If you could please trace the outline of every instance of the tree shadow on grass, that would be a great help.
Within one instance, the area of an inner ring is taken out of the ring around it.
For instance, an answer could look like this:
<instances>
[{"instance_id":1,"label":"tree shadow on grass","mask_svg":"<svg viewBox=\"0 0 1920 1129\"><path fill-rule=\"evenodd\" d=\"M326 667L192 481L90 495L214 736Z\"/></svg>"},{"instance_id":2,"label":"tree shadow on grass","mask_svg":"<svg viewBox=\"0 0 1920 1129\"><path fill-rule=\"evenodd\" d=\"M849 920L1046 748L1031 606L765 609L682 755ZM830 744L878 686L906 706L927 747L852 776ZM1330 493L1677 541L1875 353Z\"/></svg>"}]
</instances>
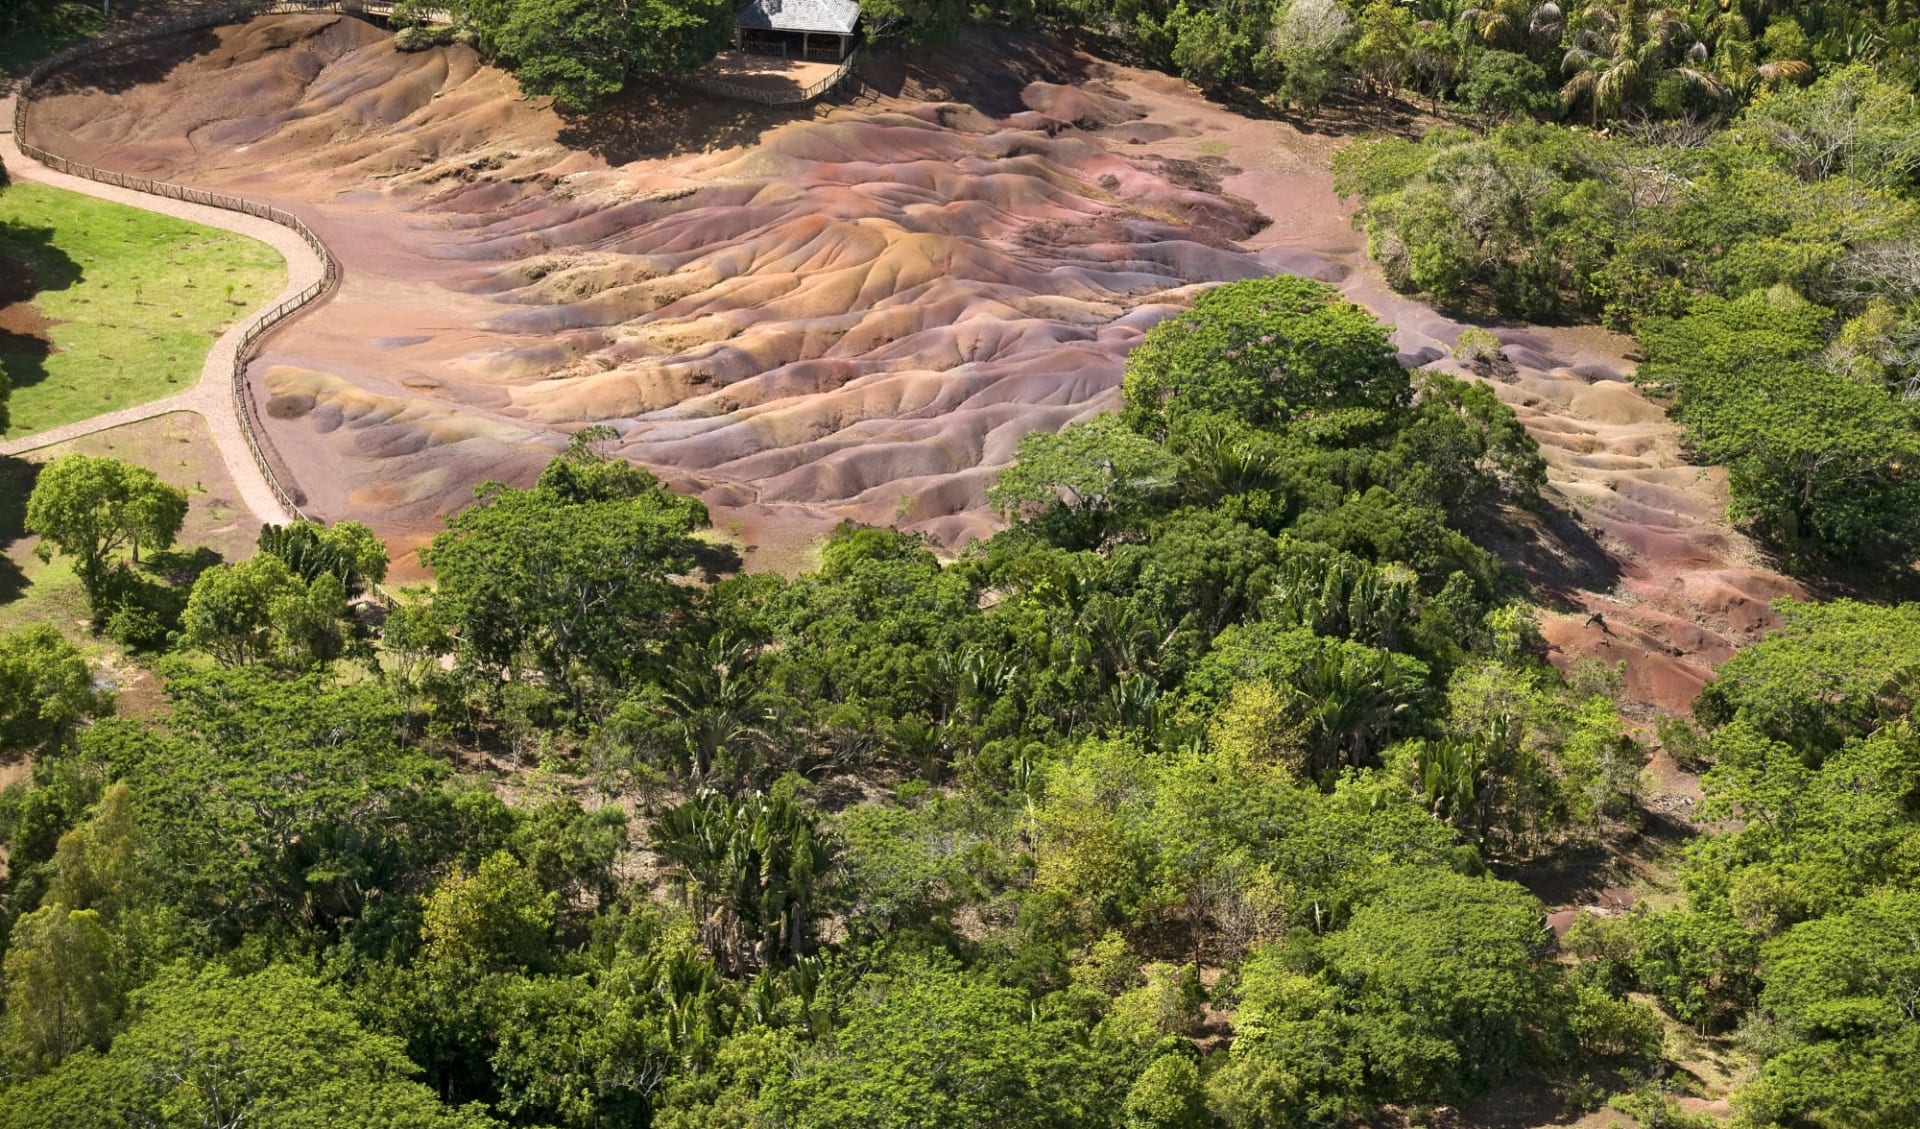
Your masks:
<instances>
[{"instance_id":1,"label":"tree shadow on grass","mask_svg":"<svg viewBox=\"0 0 1920 1129\"><path fill-rule=\"evenodd\" d=\"M55 231L45 227L0 223L0 366L11 389L35 386L47 378L46 359L54 349L48 332L52 324L33 303L40 293L69 289L84 278L79 264L53 242Z\"/></svg>"},{"instance_id":2,"label":"tree shadow on grass","mask_svg":"<svg viewBox=\"0 0 1920 1129\"><path fill-rule=\"evenodd\" d=\"M4 554L27 536L24 523L27 500L36 482L40 469L38 465L16 457L0 456L0 554ZM0 606L19 599L28 588L28 580L23 570L8 556L0 555Z\"/></svg>"}]
</instances>

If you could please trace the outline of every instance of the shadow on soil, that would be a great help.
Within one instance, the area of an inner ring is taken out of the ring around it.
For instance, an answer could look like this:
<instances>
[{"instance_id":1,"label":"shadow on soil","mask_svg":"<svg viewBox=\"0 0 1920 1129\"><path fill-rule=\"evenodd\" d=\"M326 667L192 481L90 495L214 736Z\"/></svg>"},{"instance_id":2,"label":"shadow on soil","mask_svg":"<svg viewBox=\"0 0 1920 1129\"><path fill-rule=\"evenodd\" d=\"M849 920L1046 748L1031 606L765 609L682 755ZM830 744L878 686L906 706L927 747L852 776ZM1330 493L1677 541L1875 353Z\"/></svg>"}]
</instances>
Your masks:
<instances>
[{"instance_id":1,"label":"shadow on soil","mask_svg":"<svg viewBox=\"0 0 1920 1129\"><path fill-rule=\"evenodd\" d=\"M810 106L770 107L708 95L664 80L648 82L636 81L593 113L566 115L557 139L565 146L591 153L612 165L755 144L764 133L783 124L812 117L816 111Z\"/></svg>"}]
</instances>

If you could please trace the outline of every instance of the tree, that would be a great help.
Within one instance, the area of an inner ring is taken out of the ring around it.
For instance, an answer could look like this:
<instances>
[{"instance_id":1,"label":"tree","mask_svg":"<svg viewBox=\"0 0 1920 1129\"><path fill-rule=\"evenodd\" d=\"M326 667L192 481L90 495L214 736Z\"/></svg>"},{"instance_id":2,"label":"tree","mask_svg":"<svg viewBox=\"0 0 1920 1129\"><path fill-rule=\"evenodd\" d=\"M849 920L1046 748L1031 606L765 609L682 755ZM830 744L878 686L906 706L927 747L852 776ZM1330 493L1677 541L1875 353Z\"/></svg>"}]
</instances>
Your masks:
<instances>
[{"instance_id":1,"label":"tree","mask_svg":"<svg viewBox=\"0 0 1920 1129\"><path fill-rule=\"evenodd\" d=\"M53 901L20 919L13 927L5 959L6 1007L3 1035L7 1056L21 1072L31 1075L50 1070L85 1048L105 1048L123 1003L114 965L114 943L95 910L73 909Z\"/></svg>"},{"instance_id":2,"label":"tree","mask_svg":"<svg viewBox=\"0 0 1920 1129\"><path fill-rule=\"evenodd\" d=\"M294 1129L320 1129L341 1124L415 1126L425 1129L485 1129L495 1123L478 1112L444 1107L429 1089L409 1079L415 1071L397 1039L362 1029L338 991L278 964L248 976L236 976L216 964L198 973L174 968L134 995L131 1021L105 1054L77 1056L36 1081L0 1093L0 1125L8 1129L98 1129L135 1124L216 1126L265 1125Z\"/></svg>"},{"instance_id":3,"label":"tree","mask_svg":"<svg viewBox=\"0 0 1920 1129\"><path fill-rule=\"evenodd\" d=\"M1286 0L1275 8L1274 22L1269 38L1269 50L1284 69L1278 94L1283 104L1294 104L1311 114L1339 80L1342 52L1352 32L1352 19L1336 0Z\"/></svg>"},{"instance_id":4,"label":"tree","mask_svg":"<svg viewBox=\"0 0 1920 1129\"><path fill-rule=\"evenodd\" d=\"M281 679L254 668L210 669L175 662L167 671L167 689L175 704L163 734L132 723L100 723L87 730L85 748L131 786L136 819L154 850L153 875L159 891L194 927L229 941L266 928L332 932L393 892L421 892L468 843L453 795L444 790L445 764L402 745L401 709L384 688L371 683L336 684L317 675Z\"/></svg>"},{"instance_id":5,"label":"tree","mask_svg":"<svg viewBox=\"0 0 1920 1129\"><path fill-rule=\"evenodd\" d=\"M612 721L644 744L654 744L698 786L713 787L715 770L726 757L733 760L732 784L746 779L757 751L773 743L768 727L774 716L763 690L753 646L720 631L703 644L686 646L665 671L662 681L617 711Z\"/></svg>"},{"instance_id":6,"label":"tree","mask_svg":"<svg viewBox=\"0 0 1920 1129\"><path fill-rule=\"evenodd\" d=\"M1126 1129L1206 1129L1210 1122L1198 1071L1191 1057L1178 1053L1169 1053L1155 1059L1133 1084L1125 1103Z\"/></svg>"},{"instance_id":7,"label":"tree","mask_svg":"<svg viewBox=\"0 0 1920 1129\"><path fill-rule=\"evenodd\" d=\"M976 975L936 964L908 962L866 980L846 1025L791 1068L791 1074L769 1078L757 1104L762 1117L800 1129L910 1129L915 1126L999 1125L1012 1129L1042 1129L1062 1125L1113 1125L1120 1114L1120 1080L1086 1043L1084 1025L1050 1008L1035 1008L1023 994Z\"/></svg>"},{"instance_id":8,"label":"tree","mask_svg":"<svg viewBox=\"0 0 1920 1129\"><path fill-rule=\"evenodd\" d=\"M1350 57L1355 67L1371 88L1379 90L1392 97L1411 76L1413 43L1418 31L1418 19L1412 10L1387 0L1371 0L1360 13L1358 34L1350 50Z\"/></svg>"},{"instance_id":9,"label":"tree","mask_svg":"<svg viewBox=\"0 0 1920 1129\"><path fill-rule=\"evenodd\" d=\"M260 551L278 558L302 581L310 586L324 573L338 578L348 598L356 598L385 580L389 563L386 544L364 524L348 521L329 526L303 520L282 526L263 525L257 544Z\"/></svg>"},{"instance_id":10,"label":"tree","mask_svg":"<svg viewBox=\"0 0 1920 1129\"><path fill-rule=\"evenodd\" d=\"M629 75L675 73L692 69L708 61L726 43L730 30L730 6L713 0L471 0L458 6L459 16L474 32L483 49L495 53L514 68L522 86L528 93L553 95L561 109L586 112L620 90Z\"/></svg>"},{"instance_id":11,"label":"tree","mask_svg":"<svg viewBox=\"0 0 1920 1129\"><path fill-rule=\"evenodd\" d=\"M197 577L181 621L186 641L231 667L266 663L290 670L305 670L338 656L343 645L341 623L346 614L346 593L339 575L322 569L309 581L294 573L279 555L263 551L241 565L216 565Z\"/></svg>"},{"instance_id":12,"label":"tree","mask_svg":"<svg viewBox=\"0 0 1920 1129\"><path fill-rule=\"evenodd\" d=\"M1159 444L1130 431L1116 415L1101 415L1087 422L1074 423L1056 434L1035 431L1021 438L1013 465L1001 471L987 494L989 503L1010 518L1026 518L1054 533L1057 542L1093 547L1099 545L1109 531L1144 513L1172 485L1176 460Z\"/></svg>"},{"instance_id":13,"label":"tree","mask_svg":"<svg viewBox=\"0 0 1920 1129\"><path fill-rule=\"evenodd\" d=\"M1367 1063L1368 1084L1377 1100L1449 1101L1462 1099L1513 1071L1530 1056L1540 1026L1550 1019L1552 968L1543 960L1547 948L1543 909L1528 893L1512 884L1446 872L1401 870L1387 874L1378 893L1357 910L1347 927L1327 937L1320 946L1328 980L1337 989L1340 1010L1353 1017L1353 1040Z\"/></svg>"},{"instance_id":14,"label":"tree","mask_svg":"<svg viewBox=\"0 0 1920 1129\"><path fill-rule=\"evenodd\" d=\"M67 744L81 719L110 709L111 698L94 689L92 673L83 655L50 624L37 624L0 635L0 754L31 752Z\"/></svg>"},{"instance_id":15,"label":"tree","mask_svg":"<svg viewBox=\"0 0 1920 1129\"><path fill-rule=\"evenodd\" d=\"M475 504L452 516L421 557L436 572L435 611L454 630L463 658L487 671L519 680L535 674L579 707L595 677L610 680L665 630L674 611L685 605L688 593L671 578L691 567L693 544L689 535L707 521L701 503L669 494L642 469L603 459L581 446L551 464L533 490L519 490L493 483L479 487Z\"/></svg>"},{"instance_id":16,"label":"tree","mask_svg":"<svg viewBox=\"0 0 1920 1129\"><path fill-rule=\"evenodd\" d=\"M1907 714L1916 683L1920 683L1920 605L1875 606L1845 599L1822 603L1783 600L1778 606L1782 629L1733 657L1702 693L1695 714L1707 726L1718 728L1739 720L1768 739L1785 743L1811 765L1816 765L1851 738L1862 737Z\"/></svg>"},{"instance_id":17,"label":"tree","mask_svg":"<svg viewBox=\"0 0 1920 1129\"><path fill-rule=\"evenodd\" d=\"M136 564L141 543L155 549L169 548L182 527L188 506L185 492L162 482L152 471L113 459L74 454L56 460L41 471L27 504L25 527L61 552L74 557L99 627L102 599L113 554L128 548ZM42 555L51 555L43 544Z\"/></svg>"},{"instance_id":18,"label":"tree","mask_svg":"<svg viewBox=\"0 0 1920 1129\"><path fill-rule=\"evenodd\" d=\"M1831 72L1806 89L1783 87L1756 98L1737 126L1738 133L1776 153L1796 176L1811 183L1841 175L1867 186L1898 192L1912 188L1920 171L1920 114L1910 90L1861 63Z\"/></svg>"},{"instance_id":19,"label":"tree","mask_svg":"<svg viewBox=\"0 0 1920 1129\"><path fill-rule=\"evenodd\" d=\"M1127 358L1122 419L1135 433L1162 440L1182 418L1214 413L1264 428L1346 411L1384 413L1405 405L1410 379L1397 362L1385 326L1325 284L1288 276L1224 284L1204 293L1190 310L1155 326Z\"/></svg>"},{"instance_id":20,"label":"tree","mask_svg":"<svg viewBox=\"0 0 1920 1129\"><path fill-rule=\"evenodd\" d=\"M1740 1112L1754 1124L1861 1126L1913 1124L1920 1116L1916 1069L1920 1056L1920 894L1889 891L1860 901L1845 913L1797 926L1767 945L1764 955L1768 978L1759 1005L1773 1036L1758 1078L1739 1095Z\"/></svg>"},{"instance_id":21,"label":"tree","mask_svg":"<svg viewBox=\"0 0 1920 1129\"><path fill-rule=\"evenodd\" d=\"M542 890L533 874L505 851L498 851L488 856L472 874L457 870L441 882L425 902L422 919L423 957L429 967L453 977L470 978L486 974L536 968L546 962L558 896Z\"/></svg>"},{"instance_id":22,"label":"tree","mask_svg":"<svg viewBox=\"0 0 1920 1129\"><path fill-rule=\"evenodd\" d=\"M1679 80L1713 100L1724 96L1723 87L1699 65L1707 59L1707 46L1696 37L1683 11L1671 8L1650 9L1645 0L1592 3L1578 13L1570 38L1572 43L1563 60L1563 71L1570 76L1562 91L1563 102L1570 108L1586 101L1595 126L1603 116L1614 117L1637 107L1662 80Z\"/></svg>"},{"instance_id":23,"label":"tree","mask_svg":"<svg viewBox=\"0 0 1920 1129\"><path fill-rule=\"evenodd\" d=\"M699 925L702 942L723 970L737 972L788 962L811 953L819 887L833 862L831 844L811 814L799 806L786 789L778 788L770 795L758 793L733 801L713 791L702 791L663 814L651 827L651 847L673 866L687 904Z\"/></svg>"}]
</instances>

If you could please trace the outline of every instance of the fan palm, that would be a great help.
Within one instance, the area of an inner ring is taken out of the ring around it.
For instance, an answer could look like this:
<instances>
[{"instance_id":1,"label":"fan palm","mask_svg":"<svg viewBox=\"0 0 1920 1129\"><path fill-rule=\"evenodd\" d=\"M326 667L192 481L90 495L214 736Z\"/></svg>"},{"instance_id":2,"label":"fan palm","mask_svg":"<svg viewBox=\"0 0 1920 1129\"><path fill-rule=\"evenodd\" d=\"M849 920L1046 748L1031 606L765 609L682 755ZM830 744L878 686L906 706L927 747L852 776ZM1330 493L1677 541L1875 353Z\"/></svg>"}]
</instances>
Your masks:
<instances>
[{"instance_id":1,"label":"fan palm","mask_svg":"<svg viewBox=\"0 0 1920 1129\"><path fill-rule=\"evenodd\" d=\"M694 783L706 783L721 752L757 747L772 741L765 726L773 715L759 703L759 682L752 676L753 652L749 646L723 632L712 637L703 645L688 648L670 670L660 702L680 737Z\"/></svg>"},{"instance_id":2,"label":"fan palm","mask_svg":"<svg viewBox=\"0 0 1920 1129\"><path fill-rule=\"evenodd\" d=\"M1596 127L1602 117L1616 117L1639 105L1653 85L1674 77L1717 99L1725 96L1724 86L1703 67L1709 56L1707 45L1695 34L1686 13L1672 8L1651 8L1642 0L1622 0L1618 3L1596 3L1582 9L1561 69L1570 76L1561 93L1568 109L1585 102Z\"/></svg>"},{"instance_id":3,"label":"fan palm","mask_svg":"<svg viewBox=\"0 0 1920 1129\"><path fill-rule=\"evenodd\" d=\"M1482 45L1523 54L1558 43L1565 30L1565 15L1560 5L1549 0L1539 3L1530 3L1525 0L1494 0L1496 2L1464 10L1459 17L1473 38Z\"/></svg>"}]
</instances>

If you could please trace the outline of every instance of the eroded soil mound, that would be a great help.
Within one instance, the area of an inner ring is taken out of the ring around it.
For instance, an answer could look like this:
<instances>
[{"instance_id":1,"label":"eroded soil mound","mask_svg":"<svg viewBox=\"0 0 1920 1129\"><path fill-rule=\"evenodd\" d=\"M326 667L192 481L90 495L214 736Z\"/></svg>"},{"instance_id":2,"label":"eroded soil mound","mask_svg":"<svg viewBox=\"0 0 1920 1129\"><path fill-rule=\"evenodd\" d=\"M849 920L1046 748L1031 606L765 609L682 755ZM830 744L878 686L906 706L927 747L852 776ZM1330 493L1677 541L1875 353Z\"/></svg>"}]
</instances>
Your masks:
<instances>
[{"instance_id":1,"label":"eroded soil mound","mask_svg":"<svg viewBox=\"0 0 1920 1129\"><path fill-rule=\"evenodd\" d=\"M428 527L484 477L526 480L575 427L604 421L621 432L623 453L677 478L738 521L900 521L950 545L985 531L984 482L1024 434L1112 407L1124 351L1198 284L1265 274L1268 269L1240 246L1265 220L1203 177L1115 153L1089 132L1144 117L1117 88L1033 84L1020 91L1025 108L1003 119L966 104L903 100L787 115L749 145L610 166L557 140L567 127L463 48L399 55L381 31L351 18L270 18L167 44L175 61L128 85L121 59L76 73L36 111L36 128L61 151L95 162L276 199L305 213L349 268L340 297L283 335L255 367L279 447L321 513L375 515L390 532Z\"/></svg>"},{"instance_id":2,"label":"eroded soil mound","mask_svg":"<svg viewBox=\"0 0 1920 1129\"><path fill-rule=\"evenodd\" d=\"M305 216L347 266L341 294L276 337L251 372L276 444L319 513L367 520L405 544L426 534L484 478L526 482L576 428L606 422L621 434L621 450L709 501L718 522L752 544L789 548L843 517L922 530L949 547L991 529L983 488L1022 436L1114 407L1125 350L1205 284L1285 270L1335 282L1394 326L1407 361L1446 367L1463 325L1387 290L1366 260L1326 170L1336 139L1244 117L1198 98L1178 80L1103 63L1036 40L999 37L926 63L880 62L858 99L792 112L738 106L671 90L641 91L593 120L563 121L462 47L399 55L384 32L351 18L297 15L194 34L71 72L34 111L35 140L81 160L268 198ZM1683 462L1672 427L1628 382L1630 342L1591 330L1495 329L1508 348L1497 387L1544 446L1557 495L1577 514L1524 517L1507 553L1563 611L1546 624L1560 659L1625 660L1630 696L1650 707L1683 708L1714 665L1770 622L1769 600L1792 591L1724 521L1724 481Z\"/></svg>"}]
</instances>

